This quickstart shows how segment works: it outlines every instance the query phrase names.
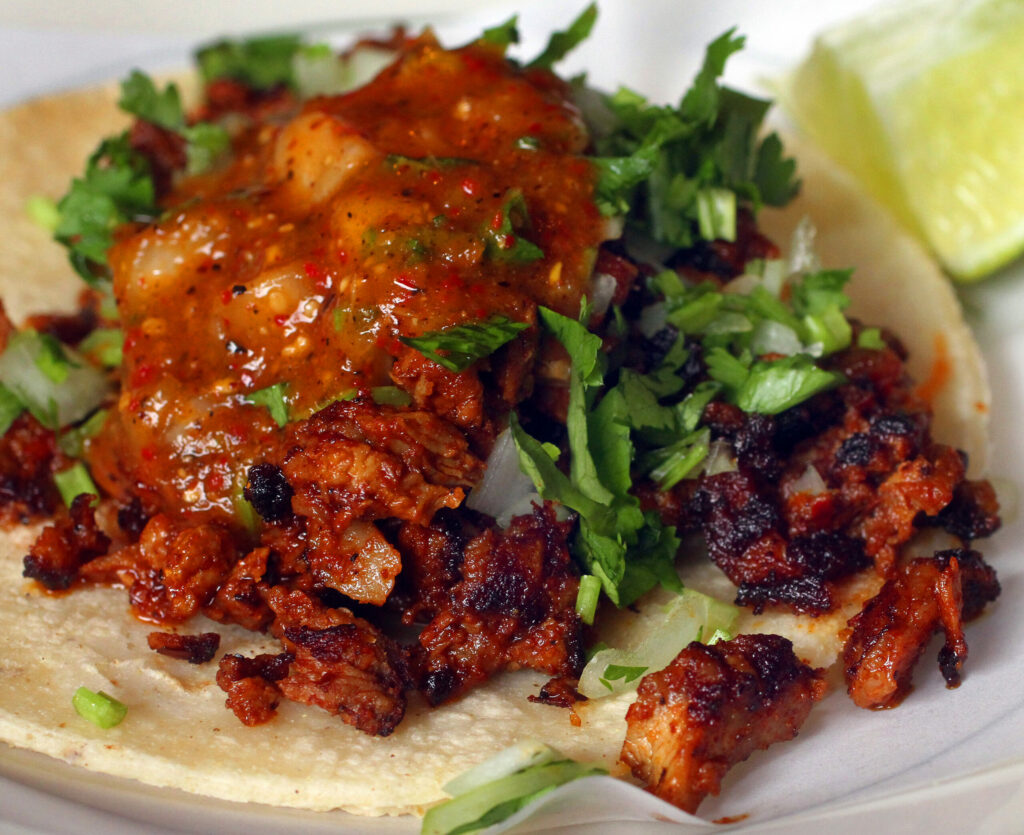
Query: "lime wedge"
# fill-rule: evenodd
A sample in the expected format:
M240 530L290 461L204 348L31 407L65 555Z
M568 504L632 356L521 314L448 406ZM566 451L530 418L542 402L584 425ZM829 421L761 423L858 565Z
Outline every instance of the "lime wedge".
M831 29L818 38L808 59L788 78L780 95L800 126L929 246L950 273L959 280L977 280L1024 252L1024 3L1019 0L908 0L878 7L868 16Z

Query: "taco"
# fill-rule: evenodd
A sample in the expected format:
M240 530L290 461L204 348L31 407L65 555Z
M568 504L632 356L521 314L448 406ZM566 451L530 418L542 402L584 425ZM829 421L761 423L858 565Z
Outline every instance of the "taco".
M0 739L89 769L221 798L371 815L418 813L443 798L446 781L525 736L619 773L631 676L595 671L608 697L579 699L585 648L651 643L647 630L684 586L727 603L719 634L781 633L811 667L829 668L843 649L848 622L895 575L915 534L936 528L957 553L999 524L990 487L966 480L963 458L931 438L929 400L936 410L935 437L984 462L988 395L980 356L948 286L926 256L810 148L799 147L803 195L786 212L759 216L777 241L797 240L790 261L754 226L754 205L788 202L797 186L776 139L756 137L765 104L718 86L717 74L740 42L729 33L714 43L693 91L675 108L655 108L630 91L603 98L561 82L549 68L588 28L586 15L526 66L505 59L514 21L453 52L428 35L368 43L313 74L320 95L367 52L395 51L395 61L354 92L300 99L295 67L321 56L288 38L203 50L206 100L186 119L177 93L136 74L121 88L70 93L16 107L0 120L3 296L10 318L59 309L9 333L0 373L10 423L1 456L8 520L57 519L47 528L14 525L2 539L0 626L9 637L0 659ZM726 479L747 477L777 471L755 489L846 502L821 531L804 519L801 540L831 543L805 573L750 575L743 554L719 555L712 527L746 523L718 510ZM58 207L57 233L91 290L84 301L63 253L21 211L28 196L59 193L92 151L90 169ZM129 708L122 723L104 730L72 714L68 702L79 687L109 692ZM878 488L898 472L934 498L904 500L898 520L875 513ZM850 460L842 485L811 452L824 436ZM12 370L14 349L52 385L41 395ZM850 426L851 379L874 400ZM246 61L269 50L284 69L261 77ZM910 341L913 387L893 331ZM807 243L806 213L819 229L814 250ZM690 620L695 633L717 622L709 615ZM869 388L884 364L888 389ZM881 446L904 456L880 462Z

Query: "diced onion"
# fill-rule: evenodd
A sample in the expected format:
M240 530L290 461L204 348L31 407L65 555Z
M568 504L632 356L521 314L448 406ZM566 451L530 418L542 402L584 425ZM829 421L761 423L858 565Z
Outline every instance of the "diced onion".
M595 273L591 280L591 288L590 301L594 314L601 316L607 311L617 288L617 283L614 277L605 273Z
M749 273L745 273L726 283L722 288L721 293L727 294L750 295L756 288L762 284L762 280L759 276Z
M339 56L326 46L322 50L314 47L299 50L292 59L292 68L301 98L308 98L319 95L336 95L361 86L368 82L395 59L396 53L392 50L371 46L358 47L349 56Z
M812 464L808 464L803 473L795 481L791 482L787 485L787 494L792 495L803 493L816 496L826 492L827 486L817 469Z
M542 501L531 479L520 470L517 449L510 430L506 429L499 435L487 460L484 476L478 485L472 489L465 504L469 508L495 517L499 525L507 525L512 516L530 512L532 503Z
M808 273L820 269L820 262L814 247L816 228L809 218L805 216L798 223L792 235L787 271L789 275Z
M737 466L734 452L729 442L720 439L710 443L708 454L703 466L704 475L711 476L728 472L733 472L737 470Z
M768 319L762 319L755 326L751 341L751 350L755 355L776 354L790 356L804 351L804 345L795 330L780 322Z
M85 417L101 405L107 396L108 382L103 374L66 346L62 348L66 361L66 375L59 381L54 380L39 363L43 350L40 335L32 331L24 331L13 336L0 358L0 381L49 429L71 424Z
M642 334L648 339L652 338L658 333L664 329L667 323L667 309L665 303L655 303L642 309L639 318L639 328Z
M710 639L719 630L730 634L739 612L738 608L691 589L687 588L667 605L637 616L634 621L617 633L622 643L621 647L599 650L588 662L580 678L579 692L589 698L599 698L636 688L640 675L664 669L692 640ZM610 665L644 671L631 678L628 676L611 680L605 679L605 672Z
M617 240L622 237L625 221L625 217L620 215L605 218L601 228L601 232L602 240Z

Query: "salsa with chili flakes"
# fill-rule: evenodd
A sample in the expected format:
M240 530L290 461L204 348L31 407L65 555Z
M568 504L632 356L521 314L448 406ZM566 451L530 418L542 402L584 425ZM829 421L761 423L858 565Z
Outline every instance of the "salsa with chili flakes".
M400 60L367 85L347 95L311 99L288 119L250 125L235 138L231 163L202 176L184 179L163 200L164 216L157 224L122 232L109 257L125 335L123 386L115 413L89 450L97 484L114 496L139 495L147 506L196 519L231 517L245 472L280 432L266 408L246 402L248 394L281 383L290 416L303 417L339 397L368 396L375 387L391 385L388 372L403 348L398 338L499 315L531 323L538 303L572 315L587 289L604 223L593 203L593 168L580 155L589 140L564 84L547 71L517 72L496 48L476 44L449 53L427 36L410 45ZM517 236L527 237L540 256L517 259ZM502 233L511 201L522 207L514 230Z

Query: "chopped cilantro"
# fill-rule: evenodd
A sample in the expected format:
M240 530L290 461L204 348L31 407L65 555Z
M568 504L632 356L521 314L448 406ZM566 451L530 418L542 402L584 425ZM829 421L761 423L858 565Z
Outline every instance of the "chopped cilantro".
M15 420L21 415L25 408L20 398L4 385L0 382L0 435L6 434Z
M70 261L77 272L88 282L94 284L108 277L107 252L112 244L114 228L128 222L152 220L158 212L154 182L149 160L132 145L127 131L104 140L89 159L83 177L74 179L67 193L57 205L59 216L54 232L54 237L68 248ZM228 147L229 141L226 131L218 125L202 123L187 126L178 88L172 83L160 91L148 76L136 70L121 85L120 107L133 116L179 134L184 139L188 172L195 173L205 169Z
M88 334L78 346L79 351L86 357L100 365L110 368L121 366L123 352L124 334L119 328L97 328Z
M282 427L290 421L289 408L284 396L287 388L287 383L279 382L265 388L248 393L244 397L245 401L254 405L265 406L278 426Z
M75 711L83 718L103 729L109 729L119 724L123 721L127 713L127 708L123 703L102 691L94 692L84 687L79 687L73 696L72 703Z
M511 189L505 196L501 210L497 218L498 222L488 224L484 231L487 255L493 260L516 263L530 262L544 257L543 250L522 236L522 232L529 230L530 223L526 202L520 189Z
M267 89L282 85L295 86L293 59L302 47L302 39L296 35L272 35L237 41L223 40L200 48L195 55L203 78L206 82L222 78L229 78L259 89Z
M87 162L85 174L73 180L68 192L58 204L60 218L54 233L57 240L68 248L70 261L78 273L91 284L106 277L107 251L113 243L113 229L125 222L152 218L156 213L154 185L147 160L131 147L126 133L103 141Z
M737 203L741 199L755 209L763 204L782 205L793 196L799 184L794 179L795 164L781 156L781 145L775 135L759 140L759 129L769 104L721 86L718 80L730 55L742 47L743 39L729 30L709 45L702 68L677 107L652 105L639 94L625 88L603 98L611 123L595 125L596 203L605 215L625 214L631 224L659 241L678 247L691 247L698 239L734 239Z
M504 51L509 45L519 43L519 32L517 27L518 21L518 15L514 15L503 23L491 28L486 28L479 39L485 43L500 47Z
M550 69L556 63L560 61L579 44L588 37L596 21L598 13L596 3L591 3L569 26L566 30L554 32L550 37L547 45L541 54L527 65L531 68L537 68Z
M29 197L25 204L25 212L32 221L49 232L54 232L60 220L60 214L55 201L42 195L37 194Z
M62 431L58 437L58 444L63 452L72 457L79 457L83 454L85 441L96 436L99 432L106 420L109 412L105 409L99 409L79 425Z
M503 315L496 315L482 322L463 324L424 334L417 337L400 337L401 342L415 349L428 358L452 372L461 372L478 360L489 355L512 339L521 331L528 327L528 323L516 322Z
M875 350L882 350L887 347L878 328L865 328L858 336L857 345L861 348Z
M579 589L575 605L575 610L585 624L589 625L593 624L601 589L601 582L595 575L585 574L580 577Z
M99 491L92 479L84 463L76 461L71 467L54 474L54 481L66 506L70 507L75 498L83 493L99 497Z
M178 130L184 123L184 113L177 84L171 83L162 91L158 90L150 77L138 70L133 70L129 77L121 83L121 94L118 105L122 110L143 120L172 131Z
M397 407L402 407L409 406L412 402L411 396L405 391L395 386L380 386L372 389L371 394L373 400L376 404Z
M607 687L609 691L613 690L611 683L612 681L621 680L625 683L629 683L639 678L647 671L648 667L644 666L628 666L609 664L606 668L603 675L600 679L601 683Z
M758 362L754 364L740 386L734 390L734 403L745 411L771 415L775 415L800 403L817 393L836 386L843 382L843 376L817 367L808 355L800 354L770 362Z

